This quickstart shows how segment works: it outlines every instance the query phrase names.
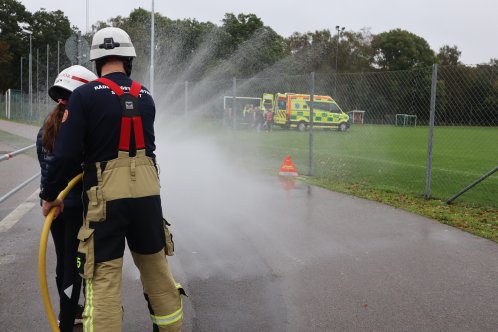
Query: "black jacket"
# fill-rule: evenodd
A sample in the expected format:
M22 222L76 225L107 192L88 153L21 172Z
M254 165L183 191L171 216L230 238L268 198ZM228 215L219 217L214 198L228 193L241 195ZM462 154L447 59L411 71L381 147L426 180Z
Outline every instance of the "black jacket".
M48 170L53 159L53 155L49 153L43 148L42 143L42 138L44 127L42 126L39 131L37 137L36 144L38 160L40 165L41 175L40 190L43 191L43 189L46 185ZM80 181L70 192L69 192L64 201L64 205L68 207L77 207L82 205L82 191L83 187ZM81 174L81 167L80 171L73 175Z
M108 87L98 82L90 82L74 90L70 97L67 109L68 113L60 128L56 141L53 154L53 158L47 171L45 184L40 193L40 198L49 201L55 199L58 193L64 189L73 174L77 173L82 163L88 165L98 162L111 160L117 158L118 152L122 110L120 100ZM142 86L138 104L143 126L146 155L154 159L155 141L154 132L155 108L154 102L148 90ZM132 80L123 73L112 73L105 76L122 87L125 92L130 88ZM129 148L134 149L133 142Z

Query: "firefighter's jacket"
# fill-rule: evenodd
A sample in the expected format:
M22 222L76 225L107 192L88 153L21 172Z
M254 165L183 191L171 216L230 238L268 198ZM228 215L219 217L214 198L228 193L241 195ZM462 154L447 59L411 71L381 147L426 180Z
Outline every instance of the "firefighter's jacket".
M46 180L39 197L47 201L53 201L62 190L66 187L68 182L77 171L81 168L81 164L90 164L101 161L107 161L117 158L122 114L122 108L119 100L107 86L98 82L90 82L74 90L69 100L67 111L63 119L53 152L53 156L46 174ZM155 140L154 131L155 107L154 102L148 90L142 86L139 96L139 107L142 120L146 155L155 160ZM104 76L117 83L125 92L129 90L132 80L123 73L112 73ZM135 151L133 138L131 142L130 151Z

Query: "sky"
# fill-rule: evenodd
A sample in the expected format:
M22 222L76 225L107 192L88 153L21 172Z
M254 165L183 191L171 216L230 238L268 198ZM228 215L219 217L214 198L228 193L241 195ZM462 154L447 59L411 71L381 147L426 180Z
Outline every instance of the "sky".
M265 25L269 26L285 38L296 32L304 32L327 29L335 33L335 26L343 26L348 30L358 31L367 27L374 34L399 28L409 31L425 39L436 53L444 45L457 46L462 53L461 61L469 65L489 62L490 58L498 58L498 0L353 0L349 1L325 0L248 0L244 1L230 0L154 0L155 11L171 19L182 19L191 18L203 22L208 21L220 25L224 14L228 12L236 13L255 14L262 19ZM87 22L85 5L89 2L89 11L88 20L90 24L120 15L127 16L135 8L142 7L150 11L152 0L19 0L31 13L43 8L49 11L60 9L67 15L72 25L78 26L82 31L86 31Z

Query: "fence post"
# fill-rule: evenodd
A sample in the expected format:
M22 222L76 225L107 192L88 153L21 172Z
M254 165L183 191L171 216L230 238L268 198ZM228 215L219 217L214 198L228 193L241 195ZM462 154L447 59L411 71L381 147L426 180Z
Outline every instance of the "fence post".
M426 200L430 198L431 190L431 180L432 164L433 136L434 132L435 112L436 103L437 81L437 64L433 64L432 69L431 97L430 104L430 117L429 122L428 145L427 165L426 172L426 183L425 198Z
M36 69L36 107L37 117L39 118L40 111L39 104L40 100L39 85L39 50L37 47ZM31 117L30 119L32 122L34 114L31 114Z
M337 93L337 70L336 70L334 74L334 94L333 98L336 102L338 100ZM337 58L337 54L336 57ZM337 59L335 60L337 61ZM336 67L337 68L337 64Z
M20 113L23 114L23 58L21 55L21 68L20 85L21 96L20 109Z
M11 117L10 106L11 89L8 89L5 93L5 98L6 116L8 120L9 118L9 121Z
M309 148L308 171L308 176L312 176L313 174L313 133L314 105L314 101L315 79L315 73L311 71L310 93L310 107L309 130Z
M48 115L49 109L49 104L50 106L49 99L48 91L49 89L49 55L50 51L49 44L47 44L47 50L46 69L46 92L45 96L46 106L46 111Z
M237 92L237 81L236 77L233 77L233 93L232 91L233 99L232 115L233 121L233 129L236 130L237 128L237 120L236 122L237 116L237 112L236 108L237 104L236 100Z
M81 31L78 31L77 36L77 64L80 65L81 65L82 61L81 60L82 56L81 39Z
M189 85L188 81L185 81L185 93L184 91L185 97L185 102L184 100L185 104L185 115L189 114L188 113L188 97L189 97L188 95Z

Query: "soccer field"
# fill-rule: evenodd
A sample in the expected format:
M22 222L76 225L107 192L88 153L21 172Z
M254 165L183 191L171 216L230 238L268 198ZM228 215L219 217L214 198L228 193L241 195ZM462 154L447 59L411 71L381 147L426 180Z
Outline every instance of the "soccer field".
M363 187L420 196L425 194L428 141L428 127L399 127L384 125L354 125L346 132L315 130L313 134L313 175L333 182L362 185ZM431 197L447 199L498 165L498 127L436 127L434 133ZM308 174L309 133L276 129L272 133L249 131L238 131L237 136L237 143L247 160L251 167L262 168L269 172L276 172L285 155L290 155L298 168L299 172L304 175ZM496 173L457 200L484 206L498 207L498 173Z

